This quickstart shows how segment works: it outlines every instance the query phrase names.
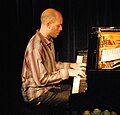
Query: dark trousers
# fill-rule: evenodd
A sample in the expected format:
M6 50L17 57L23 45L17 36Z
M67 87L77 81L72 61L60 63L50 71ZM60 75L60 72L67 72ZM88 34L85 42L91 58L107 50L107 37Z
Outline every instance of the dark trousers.
M60 87L53 88L48 91L48 92L41 96L36 99L35 99L29 103L32 103L30 104L37 106L38 108L42 106L43 107L44 105L44 107L59 108L68 108L69 106L69 97L71 93L71 85L69 85L63 84L65 85L61 85Z

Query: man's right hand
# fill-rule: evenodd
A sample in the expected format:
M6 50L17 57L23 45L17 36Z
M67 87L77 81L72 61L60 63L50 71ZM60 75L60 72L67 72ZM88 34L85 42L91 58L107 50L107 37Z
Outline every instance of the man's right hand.
M86 76L85 72L80 69L69 69L68 72L69 72L69 76L72 77L76 77L80 76L82 78L86 78Z

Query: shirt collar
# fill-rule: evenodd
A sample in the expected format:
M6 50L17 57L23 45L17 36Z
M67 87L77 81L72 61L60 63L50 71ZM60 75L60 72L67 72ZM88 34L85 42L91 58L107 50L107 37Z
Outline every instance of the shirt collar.
M51 37L49 40L44 37L37 29L36 32L36 33L39 37L42 43L47 44L45 45L50 45L51 43L52 41L53 43L53 39Z

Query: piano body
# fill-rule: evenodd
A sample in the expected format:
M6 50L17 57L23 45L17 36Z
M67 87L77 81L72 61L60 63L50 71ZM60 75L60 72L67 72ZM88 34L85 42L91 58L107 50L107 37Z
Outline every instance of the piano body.
M70 101L71 107L82 110L87 110L85 109L92 110L95 108L99 108L102 110L103 110L107 109L111 111L115 111L118 113L120 113L120 27L92 27L89 40L89 44L87 58L87 66L86 70L87 78L87 89L84 93L82 92L76 93L71 95L70 97Z

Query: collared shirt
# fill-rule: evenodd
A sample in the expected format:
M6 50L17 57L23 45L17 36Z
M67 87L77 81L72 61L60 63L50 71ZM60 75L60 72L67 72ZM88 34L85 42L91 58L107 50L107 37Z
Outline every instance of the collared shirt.
M52 39L48 40L41 35L37 30L36 33L33 37L32 37L28 43L24 56L22 72L22 93L25 101L30 101L36 98L45 93L51 88L55 86L55 84L56 84L65 79L68 79L69 77L68 71L69 65L69 63L65 63L60 62L56 63L55 59L54 48L53 40Z

